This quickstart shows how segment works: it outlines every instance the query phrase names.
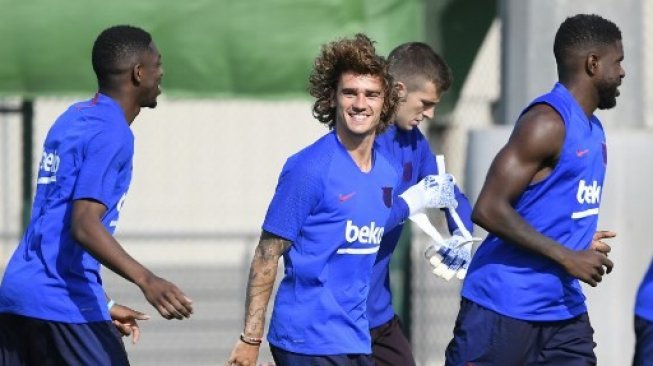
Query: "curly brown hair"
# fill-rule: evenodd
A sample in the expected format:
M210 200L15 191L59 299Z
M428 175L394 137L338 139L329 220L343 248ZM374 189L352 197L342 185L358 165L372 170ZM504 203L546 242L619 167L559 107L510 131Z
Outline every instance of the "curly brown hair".
M309 92L316 100L313 106L313 116L332 130L335 126L336 107L332 106L332 102L335 97L340 77L343 73L352 72L356 74L378 76L382 81L384 101L379 124L376 132L381 133L391 124L395 111L398 98L392 78L388 71L388 66L385 58L376 54L374 43L366 35L359 33L351 39L342 39L327 44L322 47L320 55L315 59L313 69L309 79Z

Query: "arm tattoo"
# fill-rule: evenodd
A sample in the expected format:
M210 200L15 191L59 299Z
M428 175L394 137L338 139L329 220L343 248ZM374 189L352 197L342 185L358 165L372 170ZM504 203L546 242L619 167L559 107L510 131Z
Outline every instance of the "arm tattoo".
M251 264L246 296L245 335L257 337L262 336L264 328L266 311L276 278L278 261L280 256L291 246L291 242L287 240L268 233L264 231L256 248Z

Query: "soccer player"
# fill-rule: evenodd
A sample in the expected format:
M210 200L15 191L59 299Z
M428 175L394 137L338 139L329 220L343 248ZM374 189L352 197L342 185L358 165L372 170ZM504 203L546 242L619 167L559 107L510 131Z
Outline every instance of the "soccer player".
M399 100L393 123L384 133L377 138L377 142L399 169L400 182L397 188L399 194L428 175L437 174L436 160L430 149L428 141L417 127L422 120L434 118L436 107L441 97L449 88L452 82L452 74L446 62L426 44L418 42L409 42L396 47L388 56L389 71L393 77L398 94ZM415 365L410 345L406 336L402 330L399 317L395 314L392 304L392 297L389 272L390 259L400 237L403 224L385 233L373 269L367 307L367 313L371 329L373 355L377 365L399 365L406 366ZM473 228L471 220L471 206L466 198L456 186L457 211L470 233ZM451 233L457 227L446 210Z
M57 119L47 134L39 169L31 219L24 235L7 266L0 289L0 365L128 365L129 361L119 333L139 335L137 320L147 319L146 315L111 301L103 290L100 272L101 264L139 286L148 301L167 319L187 319L192 313L192 303L177 286L155 275L129 255L113 237L131 180L134 137L129 127L142 108L152 108L156 106L163 74L161 56L150 34L140 28L129 26L114 26L101 32L93 45L92 64L97 77L99 90L92 99L75 103Z
M553 47L559 78L552 91L537 98L524 109L508 142L495 157L473 211L473 221L487 230L489 235L475 253L463 284L461 306L455 326L453 338L446 350L446 365L596 365L593 334L579 280L595 287L614 265L602 251L594 249L592 243L596 228L607 159L607 147L603 128L594 111L614 107L625 72L621 64L624 57L621 32L614 23L597 15L580 14L566 19L557 30Z
M351 39L344 39L327 44L316 59L310 79L310 94L316 98L312 114L332 131L288 159L281 173L276 190L263 224L263 231L251 264L245 308L246 312L244 329L229 358L227 365L255 365L265 325L265 314L275 280L279 256L284 256L285 273L277 293L269 330L268 339L276 364L285 366L316 365L373 365L369 327L366 315L366 302L371 271L385 229L428 206L424 198L427 191L422 184L417 184L396 200L394 189L398 179L395 167L379 150L374 138L389 125L396 105L396 96L385 60L376 54L373 44L365 35L359 34ZM453 185L449 194L453 200Z
M636 338L636 344L633 362L633 366L653 366L653 260L648 270L641 283L636 297L634 325Z

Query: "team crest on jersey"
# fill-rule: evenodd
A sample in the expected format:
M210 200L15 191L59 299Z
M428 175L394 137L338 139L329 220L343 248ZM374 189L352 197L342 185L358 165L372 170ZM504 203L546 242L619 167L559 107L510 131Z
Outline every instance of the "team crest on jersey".
M605 142L603 142L602 145L602 153L603 163L606 167L607 165L607 146Z
M413 167L412 162L408 162L404 164L403 169L403 175L402 177L404 182L407 182L411 180L413 173Z
M393 199L393 188L391 187L382 187L383 197L384 204L389 208L392 206Z

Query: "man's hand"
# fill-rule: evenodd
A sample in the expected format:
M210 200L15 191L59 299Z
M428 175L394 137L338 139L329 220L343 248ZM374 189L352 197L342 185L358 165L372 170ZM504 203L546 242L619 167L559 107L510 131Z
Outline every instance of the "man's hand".
M596 231L594 235L591 243L590 248L606 255L606 257L611 250L611 247L606 243L601 240L606 239L610 239L616 237L617 233L610 231Z
M466 276L468 266L471 260L471 250L473 241L465 238L458 233L454 233L454 235L444 241L441 245L435 242L429 245L425 251L425 255L429 262L433 267L432 271L434 275L441 277L446 280L450 280L455 274L457 278L462 279Z
M408 188L406 191L399 195L406 203L409 209L409 216L422 212L427 208L448 208L455 209L458 203L455 198L454 187L454 177L448 174L440 175L429 175L416 184Z
M119 304L114 304L109 311L113 323L123 336L128 336L132 335L132 344L136 344L138 342L140 335L140 329L137 320L146 320L150 319L149 315L140 312Z
M155 307L162 317L166 319L180 319L189 318L193 312L192 305L192 300L185 295L176 285L162 278L156 276L152 274L142 283L138 283L139 286L150 304Z
M255 366L258 358L260 345L252 345L244 342L240 340L238 340L234 347L230 356L228 360L225 365L228 366Z
M580 251L566 250L565 257L561 263L564 269L572 276L588 284L593 287L596 287L601 280L603 275L611 272L614 265L612 261L607 258L606 254L594 249L587 249L589 250Z
M247 285L245 311L245 324L241 337L234 346L226 365L249 366L256 366L261 339L264 328L266 311L276 278L278 262L280 257L291 247L292 242L263 230L259 243L256 248L250 267L249 281ZM255 344L246 343L244 337L256 337Z

